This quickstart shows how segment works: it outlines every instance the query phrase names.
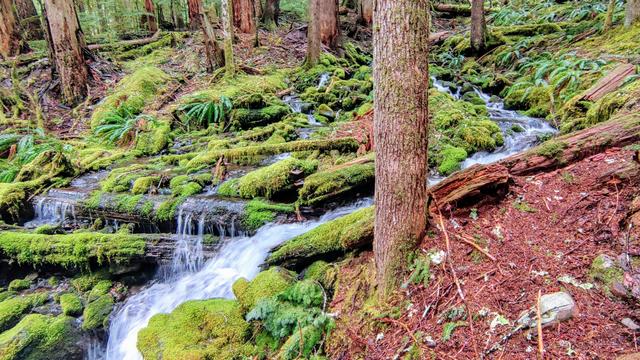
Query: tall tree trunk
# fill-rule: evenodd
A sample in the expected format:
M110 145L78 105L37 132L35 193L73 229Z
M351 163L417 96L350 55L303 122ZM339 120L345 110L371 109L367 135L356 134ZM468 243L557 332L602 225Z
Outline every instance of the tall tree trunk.
M221 15L223 34L224 49L225 69L225 76L235 76L235 66L233 52L233 40L234 36L232 19L233 17L233 12L231 0L221 0Z
M373 21L373 0L359 0L357 4L358 16L358 20L362 25L366 26L370 26Z
M640 0L627 0L626 10L625 15L625 27L629 27L633 25L634 22L640 20Z
M318 64L321 49L321 41L319 21L320 9L320 0L310 0L309 2L308 17L309 19L307 35L307 52L305 62L305 66L310 68Z
M29 48L27 44L22 38L20 25L12 0L0 0L0 56L3 58L7 58L29 51Z
M611 29L611 28L613 24L613 17L615 10L616 4L616 0L610 0L608 5L604 26L604 30L605 32Z
M486 44L486 26L484 12L484 0L472 0L471 11L471 47L474 52L478 54L485 50Z
M201 17L204 12L202 8L202 4L201 0L188 0L189 27L192 31L202 27L201 21Z
M193 9L197 9L198 13L194 14L190 14L191 18L191 24L196 23L200 24L203 34L205 49L205 53L207 60L207 69L210 73L217 68L224 66L224 54L216 38L216 36L210 21L202 5L202 0L189 0L190 12L193 5Z
M88 72L82 48L86 46L78 20L74 4L72 0L45 0L45 6L46 10L48 31L50 35L51 46L57 71L60 79L63 97L66 103L73 104L83 99L87 93Z
M265 26L268 30L273 30L278 25L279 9L279 0L266 0L265 5L263 9L262 16L262 21Z
M15 0L17 14L21 24L21 27L24 32L23 38L26 40L36 40L43 39L44 37L39 16L32 0Z
M262 0L254 0L254 10L255 16L257 19L261 19L263 14L263 11ZM256 27L258 27L258 21L256 21Z
M374 238L374 250L379 294L384 298L399 286L406 274L407 257L417 246L425 234L427 223L427 194L428 102L428 89L429 7L429 0L377 0L374 15L373 39L374 51L374 86L376 94L374 101L374 137L376 145L375 195L376 211Z
M255 11L254 2L253 0L232 0L233 10L233 24L243 33L250 34L255 32L254 11Z
M153 1L154 0L145 0L145 6L146 18L147 26L150 32L154 33L158 30L158 26L155 13L155 7Z
M339 45L340 32L339 25L339 9L338 0L324 0L319 3L318 20L322 44L334 49Z

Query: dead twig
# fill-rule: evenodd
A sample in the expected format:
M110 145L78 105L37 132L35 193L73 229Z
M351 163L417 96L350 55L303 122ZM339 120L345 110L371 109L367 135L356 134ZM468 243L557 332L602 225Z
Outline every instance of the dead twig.
M454 234L458 239L467 244L473 247L480 252L486 256L491 260L495 262L496 260L497 262L496 258L483 249L478 245L474 242L469 239L463 234Z
M538 291L536 308L537 324L538 344L539 360L543 360L544 356L544 346L542 334L542 322L540 305L541 299L541 289Z

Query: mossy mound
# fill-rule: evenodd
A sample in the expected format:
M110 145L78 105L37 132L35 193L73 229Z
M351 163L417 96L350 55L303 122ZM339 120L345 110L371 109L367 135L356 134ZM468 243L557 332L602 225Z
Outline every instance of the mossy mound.
M264 95L269 94L273 94L287 87L285 81L286 73L283 71L277 71L266 75L241 75L231 78L226 77L217 83L210 89L199 91L195 93L187 95L181 99L180 103L185 103L194 98L205 97L217 101L222 97L230 98L233 102L238 97L242 95L255 93Z
M31 281L27 279L16 279L14 280L13 280L9 283L8 290L13 291L19 291L23 290L28 289L31 287Z
M211 359L230 360L249 356L253 351L253 346L245 343L249 330L249 325L244 319L239 305L236 301L219 299L200 301L190 301L182 304L170 314L160 314L151 318L147 327L139 332L137 346L145 359L168 360L197 359Z
M286 242L274 251L267 260L268 264L275 265L296 266L304 262L309 262L319 257L342 253L359 248L371 242L373 235L373 221L375 213L374 207L368 207L357 211L321 225L306 233L298 236Z
M152 124L148 130L139 132L136 137L135 148L141 155L154 155L159 153L167 147L172 138L170 121L166 120L160 120Z
M126 109L126 111L134 115L140 114L147 105L151 102L170 80L170 76L157 67L150 66L141 68L121 79L113 90L102 102L95 110L91 119L91 126L94 128L102 123L106 115L113 112L119 113Z
M466 159L468 155L465 149L451 146L445 146L440 152L437 156L441 157L440 164L438 168L438 172L443 175L447 176L460 169L460 163Z
M298 203L302 205L315 205L329 200L333 200L341 195L353 192L355 190L368 188L373 186L375 171L375 166L373 162L362 164L344 165L316 173L307 177L304 181L304 185L299 191Z
M245 229L251 231L256 230L266 224L275 220L277 214L286 214L293 213L295 210L292 205L282 204L273 204L260 199L254 199L246 204L241 221Z
M246 198L264 197L270 199L289 190L293 190L293 183L295 180L313 173L317 167L317 161L302 160L294 158L288 158L265 167L252 171L239 179L237 185L238 193L241 197Z
M95 300L87 305L83 313L83 321L82 328L85 330L93 330L103 328L108 328L109 317L113 309L114 303L113 297L107 294L99 297Z
M83 352L80 346L81 336L73 318L64 316L55 317L37 314L30 314L23 318L16 326L0 335L0 358L6 360L42 360L46 359L53 360L79 360L83 358Z
M121 234L81 233L62 235L48 235L14 232L0 232L0 251L4 256L21 264L28 264L33 266L46 265L52 265L70 268L75 267L81 267L88 268L93 261L100 263L127 263L133 258L143 256L145 251L145 240L134 235Z
M0 218L6 221L17 220L27 207L25 205L28 195L33 193L44 187L44 186L49 177L42 177L37 179L23 182L4 183L0 183Z
M243 311L246 312L253 308L259 300L270 297L285 290L295 282L295 274L282 268L276 267L271 268L258 274L253 280L249 281L243 278L238 279L233 285L233 291Z
M60 296L60 305L62 309L64 315L71 316L78 316L82 314L84 307L81 299L77 294L71 293L67 293Z
M48 300L48 294L44 293L39 293L31 295L11 297L1 302L0 303L0 333L9 329L19 322L23 315L35 307L42 305Z

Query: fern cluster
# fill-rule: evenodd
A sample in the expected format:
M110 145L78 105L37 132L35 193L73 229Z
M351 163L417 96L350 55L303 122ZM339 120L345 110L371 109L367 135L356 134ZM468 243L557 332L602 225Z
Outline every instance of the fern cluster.
M129 145L133 143L140 132L148 130L149 126L157 124L157 120L153 116L142 114L137 114L125 106L122 106L117 110L112 111L105 115L100 125L95 128L94 132L98 137L111 144L125 145Z
M324 312L323 308L326 304L326 296L321 286L316 281L307 280L298 282L286 290L273 297L260 300L256 305L246 316L246 320L259 323L264 332L280 342L284 341L280 350L280 357L284 359L295 359L301 357L307 358L318 350L325 335L335 327L335 322L333 318Z
M188 103L179 107L178 110L184 113L184 118L183 122L189 132L192 127L198 129L207 127L211 124L223 123L233 106L231 100L225 96L220 96L218 101L213 100L205 95L193 96Z

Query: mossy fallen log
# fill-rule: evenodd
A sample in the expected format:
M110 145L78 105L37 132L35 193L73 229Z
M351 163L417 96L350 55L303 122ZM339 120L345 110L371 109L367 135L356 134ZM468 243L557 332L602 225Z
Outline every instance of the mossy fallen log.
M297 268L302 265L309 264L318 259L342 254L348 251L359 248L368 244L373 240L373 228L375 211L372 205L326 223L308 232L293 238L275 249L266 261L268 265L282 265L288 268Z
M525 36L544 35L559 32L563 31L562 30L561 26L556 23L543 23L539 24L513 25L501 27L493 27L492 30L505 36Z
M449 4L443 4L437 3L439 4L433 4L432 7L436 12L446 13L452 16L471 16L471 6L467 5ZM493 12L497 9L489 8L485 8L485 13Z
M161 32L158 29L152 36L140 39L128 40L121 41L113 43L94 44L88 45L89 50L102 50L111 49L111 50L120 48L140 46L148 44L157 41L160 37Z
M278 144L269 144L241 147L230 149L208 151L192 158L186 165L187 168L195 168L214 164L222 157L229 160L238 159L244 157L249 157L275 155L289 152L308 151L316 150L323 151L337 150L341 152L356 152L360 145L356 139L348 137L344 138L325 140L306 140L296 141Z

